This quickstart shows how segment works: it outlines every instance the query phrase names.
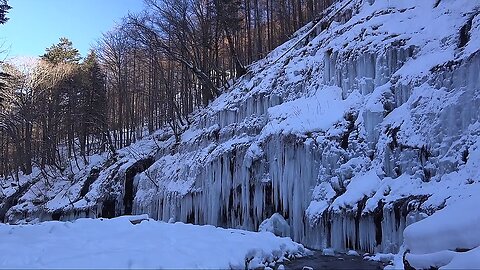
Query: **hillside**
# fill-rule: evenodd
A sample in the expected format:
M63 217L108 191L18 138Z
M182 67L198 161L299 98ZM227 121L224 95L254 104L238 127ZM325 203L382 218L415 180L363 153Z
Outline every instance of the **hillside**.
M119 150L116 156L101 155L89 157L89 164L73 165L75 174L67 175L52 171L57 177L54 183L43 181L40 169L22 178L18 186L12 179L2 179L0 213L5 222L18 223L51 220L69 220L81 217L113 217L126 214L147 214L153 219L256 230L262 221L277 213L285 217L290 227L289 237L309 248L318 249L330 247L339 250L355 249L373 253L398 253L396 264L401 264L404 251L408 263L415 268L441 267L450 263L452 267L465 267L464 262L480 265L480 235L475 227L480 218L474 207L480 203L480 3L468 0L414 1L372 1L339 1L321 21L308 24L265 58L248 67L250 71L204 109L196 111L192 116L193 121L177 139L168 128L160 130L129 147Z

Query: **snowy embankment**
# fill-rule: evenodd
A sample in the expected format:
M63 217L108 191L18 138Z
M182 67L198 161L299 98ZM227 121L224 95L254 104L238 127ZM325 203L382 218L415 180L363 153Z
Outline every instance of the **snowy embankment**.
M0 268L14 268L29 269L33 268L50 269L54 268L65 269L75 268L112 269L150 268L163 269L235 269L254 268L285 260L288 257L303 256L308 252L303 246L295 243L289 238L279 238L268 232L259 233L230 229L223 229L210 226L199 226L180 223L171 224L146 219L135 225L129 220L139 220L138 216L127 216L113 219L81 219L71 222L48 222L32 225L20 225L14 226L0 224Z
M416 269L428 269L432 268L449 269L478 269L480 266L480 230L478 226L480 225L480 212L478 208L480 204L480 188L478 185L473 187L465 194L467 198L451 204L427 218L406 228L404 232L405 242L405 246L408 250L405 256L410 265Z

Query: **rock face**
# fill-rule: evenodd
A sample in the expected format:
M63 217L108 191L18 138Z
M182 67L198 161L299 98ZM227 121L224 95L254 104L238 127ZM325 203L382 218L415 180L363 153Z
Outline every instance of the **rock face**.
M277 212L282 214L290 225L292 238L313 248L358 249L369 251L397 252L403 241L403 231L406 226L424 218L437 209L443 207L448 196L461 196L469 178L472 185L478 185L478 173L467 171L472 151L478 151L480 93L479 6L471 1L443 1L436 7L430 2L406 1L397 3L377 1L351 3L337 15L340 21L332 23L328 29L311 31L307 40L296 43L313 26L308 25L291 40L251 67L251 75L237 82L232 89L195 116L196 121L182 136L182 140L173 153L160 156L154 165L147 170L158 179L159 187L139 176L139 191L134 202L134 213L145 213L162 220L172 217L180 221L250 229L254 231L262 220ZM300 44L277 62L278 57L295 43ZM452 194L445 193L449 188L456 189ZM340 1L337 6L343 6L348 1Z
M169 131L160 131L129 148L144 159L153 158L139 170L130 151L122 150L116 160L98 162L103 169L85 196L80 196L80 189L68 184L63 190L68 190L73 203L60 203L60 196L51 196L44 202L50 212L56 210L83 209L82 215L102 216L100 209L110 202L114 215L128 213L137 214L147 213L151 218L256 230L262 221L276 213L282 214L290 226L289 236L311 248L358 249L366 251L397 252L403 242L403 231L407 225L423 219L451 202L448 198L461 199L470 187L479 185L480 141L480 4L469 0L444 0L435 6L433 1L339 1L333 6L334 20L326 29L310 24L297 32L290 40L250 67L250 71L210 105L192 116L193 122L177 142ZM86 168L76 175L79 185L85 182L90 168ZM72 218L78 215L65 215L65 219Z

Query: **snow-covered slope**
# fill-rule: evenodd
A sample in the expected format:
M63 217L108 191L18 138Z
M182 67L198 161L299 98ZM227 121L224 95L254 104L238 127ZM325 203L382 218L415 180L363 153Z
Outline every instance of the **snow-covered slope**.
M116 159L101 158L95 165L102 171L87 181L92 164L73 178L76 185L65 188L35 205L28 197L21 198L18 205L7 213L7 221L16 222L36 209L47 219L57 212L55 218L68 219L78 216L101 216L148 213L152 218L257 230L262 221L276 213L283 215L289 224L291 238L313 248L358 249L370 252L412 252L406 257L450 250L469 250L479 246L479 235L466 247L462 241L436 241L427 249L419 248L417 242L430 237L446 237L444 232L421 238L425 222L435 219L435 211L453 209L462 203L473 204L480 202L480 110L480 2L471 0L379 1L338 1L337 7L347 6L335 15L335 20L322 32L323 24L309 24L264 59L251 66L248 74L206 108L193 114L194 122L182 135L178 143L168 131L161 131L122 151ZM458 223L479 220L475 211L470 217L458 215ZM89 192L82 195L80 191L83 185ZM404 228L413 223L406 232L404 243ZM22 203L30 205L20 210Z

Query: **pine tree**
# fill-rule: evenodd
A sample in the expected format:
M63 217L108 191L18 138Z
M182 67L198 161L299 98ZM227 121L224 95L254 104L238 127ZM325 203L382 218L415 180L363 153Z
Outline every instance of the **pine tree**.
M46 53L40 57L46 65L50 65L51 72L49 74L52 78L51 83L45 87L48 91L45 97L44 107L42 111L44 115L43 120L43 148L46 149L43 154L42 161L42 165L53 165L63 170L61 162L62 158L58 152L58 145L66 133L67 137L65 141L67 148L68 157L75 156L75 134L77 123L75 122L77 114L78 100L80 96L81 89L80 85L81 79L79 73L79 62L81 58L78 50L74 48L71 41L62 37L59 42L46 49Z
M7 19L6 15L11 8L11 6L9 6L7 0L0 0L0 24L3 24L7 22L8 21L8 17ZM3 72L0 72L0 90L7 86L6 85L4 81L8 76L8 74ZM2 102L4 102L4 97L3 99L0 95L0 110L2 105ZM0 62L1 64L1 60Z
M114 152L113 146L108 132L107 113L107 109L106 105L107 101L107 97L105 85L105 76L100 66L96 53L92 50L87 56L83 64L82 63L83 68L84 78L83 77L84 88L82 94L82 106L81 104L82 125L80 133L81 155L89 154L89 136L92 135L98 137L102 142L102 148L108 147L110 151Z
M12 7L8 5L8 1L6 0L0 0L0 24L3 24L8 21L8 18L6 16L8 12L11 8Z
M49 62L53 64L64 63L71 63L78 64L81 58L78 50L74 48L72 42L68 38L62 37L59 39L59 43L55 44L50 47L46 49L46 53L41 56L42 59Z

